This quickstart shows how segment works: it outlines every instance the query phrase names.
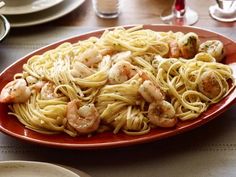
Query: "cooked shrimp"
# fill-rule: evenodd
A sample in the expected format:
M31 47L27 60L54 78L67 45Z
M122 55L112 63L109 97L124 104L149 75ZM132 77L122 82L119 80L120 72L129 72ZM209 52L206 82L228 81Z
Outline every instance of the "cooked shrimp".
M205 72L201 75L198 87L201 93L202 93L208 97L210 98L214 98L218 96L220 94L221 90L220 83L217 78L217 76L214 71L209 71Z
M224 47L222 42L218 40L211 40L207 41L201 44L199 48L199 52L205 52L209 54L216 59L217 62L220 62L224 57Z
M122 61L118 62L112 66L109 72L109 82L112 84L119 84L124 82L128 80L134 76L137 72L134 66L128 62L126 61Z
M102 60L99 64L98 66L99 70L102 70L108 72L108 71L111 67L112 63L111 61L111 57L109 55L105 55L107 56L104 56Z
M97 48L93 47L94 48L90 48L86 50L81 54L79 56L78 61L82 62L84 64L89 67L94 65L95 64L99 63L102 59L102 55L99 52Z
M3 103L21 103L26 102L29 98L31 94L31 90L30 89L27 85L26 81L23 79L17 79L8 83L2 90L0 96L0 102Z
M106 56L107 55L111 56L116 52L111 48L103 48L105 49L100 49L99 52L102 56Z
M73 69L71 71L72 76L80 78L82 78L92 75L94 73L93 70L84 64L80 62L75 62L73 65Z
M175 58L179 58L181 56L181 52L179 47L177 41L171 41L169 44L169 57Z
M196 54L198 52L199 46L199 40L197 34L196 34L192 32L185 34L183 37L178 40L178 45L179 47L183 58L193 58Z
M54 86L51 82L44 83L46 82L44 82L41 89L40 93L41 97L41 99L47 100L52 99L57 97L59 96L55 93L54 92L55 88L55 84Z
M90 104L80 107L80 101L78 100L74 100L70 102L69 102L67 106L67 113L66 117L70 126L72 126L78 133L85 134L91 133L97 130L99 126L100 122L100 119L99 114L96 108L95 108L94 104Z
M45 81L37 81L36 83L31 86L31 89L32 87L34 91L39 92L40 92L42 88L46 83Z
M38 82L38 79L33 76L27 76L25 79L28 84L30 85L34 84Z
M146 101L150 103L154 102L158 102L158 103L162 101L164 98L164 97L159 88L153 84L150 80L145 80L141 85L138 90L139 92Z
M163 127L171 127L175 126L177 122L177 118L175 116L175 110L173 106L168 102L167 101L163 101L159 104L158 104L154 102L149 105L148 113L148 117L151 123L156 126Z
M131 55L132 55L131 51L127 51L123 52L120 52L112 56L111 59L114 63L116 63L120 61L126 61L131 62Z

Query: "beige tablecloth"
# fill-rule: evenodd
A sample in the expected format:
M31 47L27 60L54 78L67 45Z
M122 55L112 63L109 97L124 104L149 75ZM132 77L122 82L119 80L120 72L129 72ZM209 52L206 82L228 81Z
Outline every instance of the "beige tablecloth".
M174 137L159 141L135 146L114 149L98 150L74 150L56 149L33 145L13 138L0 133L0 161L7 160L31 160L48 162L70 166L86 172L92 176L101 177L152 177L156 176L165 177L207 177L211 176L218 177L231 177L236 176L236 105L233 105L231 108L216 119L201 127L183 134ZM40 47L67 37L82 33L93 29L89 28L62 27L58 28L39 28L29 28L29 31L24 31L28 29L21 29L12 31L9 36L4 42L0 44L0 71L13 62L28 53ZM236 28L218 28L213 30L222 33L236 41Z

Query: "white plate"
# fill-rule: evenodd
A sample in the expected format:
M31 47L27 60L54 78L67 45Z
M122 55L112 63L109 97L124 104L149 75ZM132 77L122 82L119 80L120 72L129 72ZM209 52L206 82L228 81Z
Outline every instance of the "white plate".
M31 161L2 161L4 162L0 162L0 177L47 177L83 177L67 169L60 166L48 163Z
M218 5L214 5L209 7L209 12L212 17L213 18L219 21L224 22L232 22L236 21L236 12L231 16L223 18L222 17L218 15L217 11L218 7Z
M2 8L0 10L0 14L9 15L16 15L32 13L44 10L54 6L62 2L64 0L38 0L26 1L21 0L14 2L14 4L8 4L6 1L6 5Z
M23 27L36 25L45 23L59 18L69 13L74 10L82 4L85 0L64 0L63 2L49 9L47 9L43 11L30 14L20 15L14 15L6 16L9 21L11 25L11 27Z

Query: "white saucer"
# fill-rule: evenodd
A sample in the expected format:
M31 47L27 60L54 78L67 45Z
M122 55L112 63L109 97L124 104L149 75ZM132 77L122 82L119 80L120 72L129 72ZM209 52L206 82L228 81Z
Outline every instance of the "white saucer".
M2 15L0 15L0 42L6 37L9 32L10 28L10 25L7 19Z
M5 17L9 20L11 27L24 27L36 25L45 23L59 18L69 13L74 10L82 4L85 0L64 0L63 2L49 9L47 9L43 11L30 14L20 15L13 15L7 16Z
M37 0L31 1L27 3L23 3L23 2L24 1L20 0L15 2L18 2L14 4L8 4L6 3L4 7L0 9L0 14L9 15L16 15L32 13L41 11L47 9L56 5L60 3L65 0Z
M67 169L60 166L48 163L41 162L25 161L2 161L4 162L0 162L0 177L11 177L15 176L20 177L63 177L83 177Z
M209 12L212 17L213 18L219 21L224 22L232 22L236 21L236 12L234 13L232 13L234 14L230 16L228 15L229 16L225 15L223 19L222 16L219 15L218 5L214 5L209 7Z

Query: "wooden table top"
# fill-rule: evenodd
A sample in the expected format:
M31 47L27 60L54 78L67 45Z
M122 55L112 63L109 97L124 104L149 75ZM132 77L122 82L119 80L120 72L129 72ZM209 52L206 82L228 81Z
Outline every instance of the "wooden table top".
M96 16L92 6L92 0L85 0L85 2L78 8L74 11L67 15L59 19L52 22L46 24L46 26L75 26L98 27L107 27L123 25L132 24L159 24L163 23L160 18L160 15L163 10L171 7L173 0L122 0L123 5L121 11L121 13L118 18L114 19L102 19ZM189 6L193 9L198 12L199 16L199 21L193 26L206 27L204 26L211 27L236 27L236 22L226 23L217 21L211 18L208 11L209 6L215 4L215 0L187 0L186 2L188 6Z

